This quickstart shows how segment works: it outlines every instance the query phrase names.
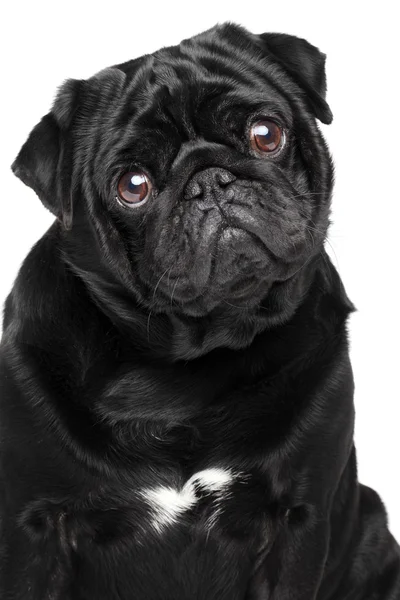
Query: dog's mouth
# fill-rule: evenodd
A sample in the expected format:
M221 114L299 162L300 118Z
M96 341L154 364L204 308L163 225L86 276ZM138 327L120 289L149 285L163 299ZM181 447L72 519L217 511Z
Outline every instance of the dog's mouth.
M180 266L178 261L167 263L150 288L151 301L153 310L164 312L183 312L191 316L204 316L219 305L232 306L236 308L250 309L257 305L267 294L274 282L284 280L292 275L292 270L283 269L283 262L273 254L254 233L248 231L237 224L233 226L224 222L209 235L207 247L202 247L201 241L193 250L191 260L187 260L186 266Z
M236 224L235 226L228 225L224 227L219 234L216 244L215 260L213 261L208 284L212 289L213 285L218 296L227 301L244 300L256 292L265 280L268 274L275 270L275 260L267 248L257 236Z

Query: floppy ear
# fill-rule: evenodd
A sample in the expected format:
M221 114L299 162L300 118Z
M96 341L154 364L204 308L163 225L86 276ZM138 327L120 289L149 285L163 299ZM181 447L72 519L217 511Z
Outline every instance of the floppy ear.
M77 80L67 80L60 88L52 109L34 128L19 153L12 166L13 173L35 191L45 206L57 217L62 221L66 229L70 229L72 225L73 204L72 199L72 144L70 133L70 128L78 103L78 99L82 82Z
M323 123L328 124L332 122L333 116L331 111L325 99L326 91L326 86L325 63L326 56L322 53L314 46L305 40L292 35L271 33L264 33L259 36L267 52L273 56L277 63L285 69L299 86L306 94L307 100L316 117Z

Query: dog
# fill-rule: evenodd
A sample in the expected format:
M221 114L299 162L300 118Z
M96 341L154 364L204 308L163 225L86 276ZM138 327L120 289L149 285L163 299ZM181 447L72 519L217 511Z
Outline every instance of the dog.
M12 166L15 175L32 188L57 219L28 255L6 301L1 352L1 481L0 592L3 600L398 600L400 596L400 549L388 530L385 509L376 492L358 483L354 442L353 378L349 358L346 322L354 308L323 246L328 231L333 179L332 159L316 121L329 124L333 117L326 100L325 55L307 41L284 33L255 35L229 22L173 46L107 69L86 80L68 80L62 85L50 112L34 128Z

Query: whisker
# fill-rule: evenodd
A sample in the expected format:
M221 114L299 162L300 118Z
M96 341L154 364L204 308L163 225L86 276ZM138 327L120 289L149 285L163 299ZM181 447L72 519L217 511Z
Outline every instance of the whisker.
M291 273L291 278L295 276L298 273L312 260L313 256L312 255L303 263L302 263L300 267L292 274Z
M154 289L151 304L147 321L147 337L149 342L150 340L150 323L151 319L152 311L155 301L155 296L158 288L164 276L167 272L169 269L167 268L163 273L159 279Z
M150 322L152 311L152 309L150 309L147 321L147 338L149 342L150 340Z
M168 291L170 288L170 277L172 270L173 266L171 266L169 270L168 275L167 282L168 282L167 286L168 284Z
M237 309L244 310L248 310L248 306L239 306L229 303L227 300L223 299L223 302L229 306L230 306Z
M336 252L333 246L328 237L327 237L325 241L327 242L331 249L335 257L335 258L337 265L338 272L340 272L340 267Z
M173 304L173 297L178 283L180 279L179 276L178 276L174 284L171 297L170 298L170 306L172 310Z
M310 237L311 237L312 243L312 248L315 248L315 240L313 234L312 236L312 232L310 228L306 226L306 230Z
M305 198L313 196L320 196L324 193L322 192L304 192L306 193L298 194L297 194L289 196L291 199L303 198L303 197Z
M165 274L166 274L169 269L168 267L163 273L159 279L154 289L153 294L152 300L152 304L154 304L156 292Z

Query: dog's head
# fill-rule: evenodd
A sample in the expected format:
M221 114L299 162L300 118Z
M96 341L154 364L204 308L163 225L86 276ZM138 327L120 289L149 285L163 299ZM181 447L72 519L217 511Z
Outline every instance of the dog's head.
M86 278L92 290L101 295L104 303L112 302L127 314L133 309L195 320L215 314L222 316L235 306L248 315L266 305L271 294L295 278L321 249L327 231L332 178L331 160L315 120L330 123L332 116L325 99L324 55L304 40L281 34L253 35L229 23L214 28L181 44L105 70L86 81L69 80L62 86L53 107L32 132L13 165L14 172L33 189L62 223L65 251L76 271ZM292 308L296 302L286 290L284 299Z

